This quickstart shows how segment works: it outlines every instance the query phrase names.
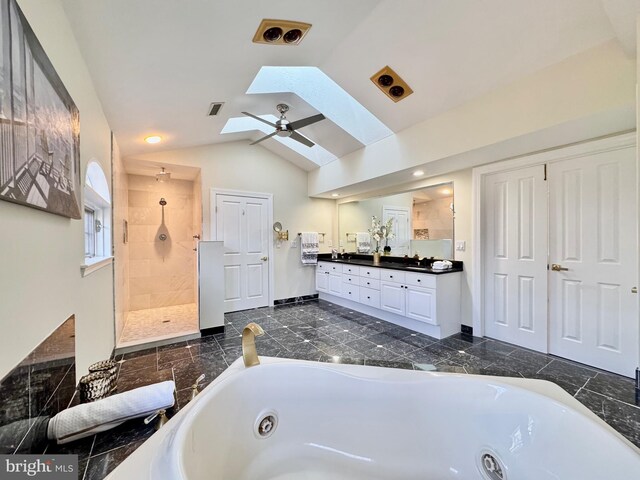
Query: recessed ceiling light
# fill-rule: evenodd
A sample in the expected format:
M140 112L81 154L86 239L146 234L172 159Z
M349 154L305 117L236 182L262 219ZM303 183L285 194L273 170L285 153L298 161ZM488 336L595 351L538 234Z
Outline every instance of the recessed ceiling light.
M440 192L443 194L448 195L452 193L450 189L446 188L445 188Z
M334 193L330 195L333 197L339 197L339 194L338 193Z
M417 170L413 172L413 176L418 177L424 175L424 171L420 170Z
M145 141L146 142L150 144L155 144L161 142L162 138L159 136L155 135L153 136L149 136L144 139Z

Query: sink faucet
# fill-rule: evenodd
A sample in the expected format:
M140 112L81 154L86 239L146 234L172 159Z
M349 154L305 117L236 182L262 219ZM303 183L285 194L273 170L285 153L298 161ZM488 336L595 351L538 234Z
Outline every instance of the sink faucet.
M258 324L251 322L243 328L242 337L242 348L245 367L255 366L260 364L255 344L255 337L263 335L264 331Z

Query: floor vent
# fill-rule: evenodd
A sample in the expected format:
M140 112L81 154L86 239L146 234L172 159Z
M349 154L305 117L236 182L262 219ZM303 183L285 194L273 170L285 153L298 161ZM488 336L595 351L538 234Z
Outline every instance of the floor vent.
M215 116L217 115L224 104L224 102L215 102L211 104L208 112L208 116Z

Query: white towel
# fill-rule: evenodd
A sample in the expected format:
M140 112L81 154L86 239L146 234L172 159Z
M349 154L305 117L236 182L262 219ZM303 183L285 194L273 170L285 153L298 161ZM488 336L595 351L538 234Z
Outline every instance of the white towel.
M369 232L357 232L356 235L356 244L358 253L366 253L370 252L371 248L371 238Z
M433 270L444 270L452 268L452 262L448 261L449 260L445 260L441 261L437 261L433 262L432 267Z
M301 261L303 265L316 265L319 251L319 234L316 232L302 232L301 235Z
M129 419L144 417L161 409L165 409L174 405L174 397L175 383L171 381L165 381L111 396L101 400L76 406L62 411L53 417L49 422L47 435L50 440L56 440L58 444L64 444L117 426Z

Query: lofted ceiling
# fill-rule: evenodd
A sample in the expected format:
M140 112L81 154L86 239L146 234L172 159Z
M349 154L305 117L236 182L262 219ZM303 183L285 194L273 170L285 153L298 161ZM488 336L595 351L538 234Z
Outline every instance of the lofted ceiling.
M204 0L177 1L173 0L61 0L123 156L245 139L248 143L265 135L258 131L220 135L227 120L246 111L259 115L276 115L276 103L290 104L289 121L320 113L294 93L246 94L247 90L262 66L317 66L393 131L394 133L578 53L617 37L629 55L635 55L635 28L636 0L301 0L295 2L279 0L239 0L227 2ZM312 23L312 28L298 47L255 44L251 41L262 18L277 18ZM364 146L328 119L300 131L338 158ZM368 78L388 64L413 88L414 94L395 104L377 89ZM266 148L308 170L318 167L278 142L268 140L250 148ZM226 102L217 117L207 117L209 104L217 101ZM164 136L162 144L149 146L142 139L151 133Z

